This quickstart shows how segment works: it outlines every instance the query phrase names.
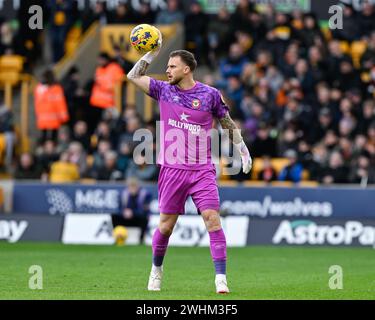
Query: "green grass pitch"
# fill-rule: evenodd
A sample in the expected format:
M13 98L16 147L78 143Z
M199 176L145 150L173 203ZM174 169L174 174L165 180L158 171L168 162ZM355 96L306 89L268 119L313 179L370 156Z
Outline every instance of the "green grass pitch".
M214 270L208 248L190 248L170 247L165 260L164 269L164 280L161 292L148 292L146 289L151 260L151 248L144 246L79 246L45 243L24 243L10 244L2 242L0 246L0 299L151 299L173 299L182 300L199 299L367 299L375 299L375 250L367 248L269 247L228 248L228 282L231 292L227 295L217 295L214 291ZM31 265L40 265L43 269L43 290L31 290L28 286L30 276L28 272ZM328 272L330 265L340 265L343 270L343 290L331 290L328 285L329 278L333 275Z

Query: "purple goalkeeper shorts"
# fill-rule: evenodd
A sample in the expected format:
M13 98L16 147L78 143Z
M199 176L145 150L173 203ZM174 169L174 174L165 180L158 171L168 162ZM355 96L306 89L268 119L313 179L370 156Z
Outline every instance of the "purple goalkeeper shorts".
M216 180L216 176L215 167L210 170L190 170L178 169L162 166L161 166L158 183L158 189L159 207L160 213L169 214L185 214L185 202L190 195L199 212L209 209L216 210L218 211L220 207L219 195Z

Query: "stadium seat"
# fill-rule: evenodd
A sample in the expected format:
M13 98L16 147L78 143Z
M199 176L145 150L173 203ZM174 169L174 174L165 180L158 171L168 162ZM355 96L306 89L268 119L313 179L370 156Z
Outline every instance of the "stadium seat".
M19 83L21 74L23 69L24 58L22 56L16 55L4 55L0 57L0 83L4 84L5 82L10 83L13 87L13 85L17 85Z
M350 54L350 46L348 41L340 41L340 47L343 53L346 54Z
M90 140L90 144L93 149L95 149L97 147L98 143L98 138L94 133L92 136L91 134Z
M360 68L360 60L364 52L366 51L367 47L367 43L364 41L353 41L351 45L351 49L350 53L352 57L355 68Z
M262 158L254 158L253 160L253 164L252 169L251 176L253 180L256 180L259 173L263 168L263 162Z
M332 38L332 33L328 26L326 27L322 27L321 30L323 34L326 41L330 41Z
M319 186L319 183L317 181L307 180L306 181L302 181L299 183L298 184L299 187L315 187Z
M4 164L4 160L6 149L6 139L5 134L0 134L0 165L2 165Z
M24 59L22 56L16 55L4 55L0 57L0 70L3 71L15 71L22 72L23 68Z
M239 183L237 181L233 180L223 180L225 181L220 181L219 184L221 186L235 187L239 185Z
M88 178L83 178L79 180L80 183L85 184L96 184L97 182L97 180L96 179Z
M271 186L276 187L293 187L294 185L294 183L289 181L273 181L272 183L271 181Z
M245 181L243 182L243 186L250 187L264 187L268 185L266 182L262 181L258 181L248 180L250 181Z
M277 176L283 168L290 162L287 158L272 158L271 161L272 166L276 172ZM261 158L254 158L253 161L252 173L251 174L252 180L256 180L258 175L263 169L263 159Z
M289 163L289 160L286 158L272 158L271 161L271 163L277 174L279 174L284 167Z
M302 176L302 181L306 181L309 180L310 176L309 171L305 169L304 171L303 169Z
M88 167L92 167L93 163L94 163L94 159L93 155L87 155L86 162L88 166Z

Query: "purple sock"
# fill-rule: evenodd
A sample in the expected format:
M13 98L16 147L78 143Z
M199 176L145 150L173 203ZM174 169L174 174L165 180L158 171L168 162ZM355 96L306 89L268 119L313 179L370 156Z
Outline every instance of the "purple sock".
M163 261L168 245L169 240L169 236L165 236L160 232L159 228L157 228L154 233L152 241L153 260L153 264L158 267L162 266Z
M209 232L210 242L210 248L211 254L215 268L216 274L226 274L226 240L225 235L222 229L219 230L211 232Z

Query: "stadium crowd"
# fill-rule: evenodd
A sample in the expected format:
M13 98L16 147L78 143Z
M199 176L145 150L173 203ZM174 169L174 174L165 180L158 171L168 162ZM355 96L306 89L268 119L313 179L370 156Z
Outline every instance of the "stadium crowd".
M105 4L99 1L93 9L82 16L82 26L85 30L94 20L104 24L117 23L184 24L186 49L194 52L200 65L209 68L210 72L201 80L220 89L231 110L232 117L242 129L244 137L253 157L264 159L261 171L246 176L242 173L229 177L238 181L254 179L270 182L275 180L298 182L303 179L317 181L324 184L341 183L375 184L375 7L365 2L362 12L357 12L349 5L344 6L343 30L331 30L320 27L314 14L295 11L289 14L277 12L270 6L259 12L251 1L241 0L233 13L222 7L216 16L204 13L199 3L192 0L188 12L184 11L177 0L168 0L168 9L153 13L148 3L142 3L140 12L133 12L127 4L121 4L112 12L106 10ZM62 182L88 178L100 180L122 180L133 175L144 181L157 181L158 169L156 165L138 165L133 159L132 152L135 146L131 135L139 128L145 127L155 132L155 120L145 124L133 106L126 105L120 115L109 105L98 108L92 101L98 76L82 88L78 83L80 70L75 66L61 83L57 83L51 74L45 73L41 84L63 88L62 113L58 126L44 129L35 152L20 155L14 174L15 179L39 179ZM112 74L123 75L129 71L131 63L123 59L120 52L113 58L103 53L99 56L97 73L111 65L117 70ZM12 50L7 22L1 22L0 55ZM74 10L64 1L64 10L59 7L63 1L55 0L50 8L50 18L55 12ZM54 30L53 22L73 23L55 18L50 24L50 33L61 32L62 38L53 35L54 41L63 41L67 31ZM272 166L271 158L287 158L287 163L278 173ZM55 44L54 62L61 58L61 44Z

